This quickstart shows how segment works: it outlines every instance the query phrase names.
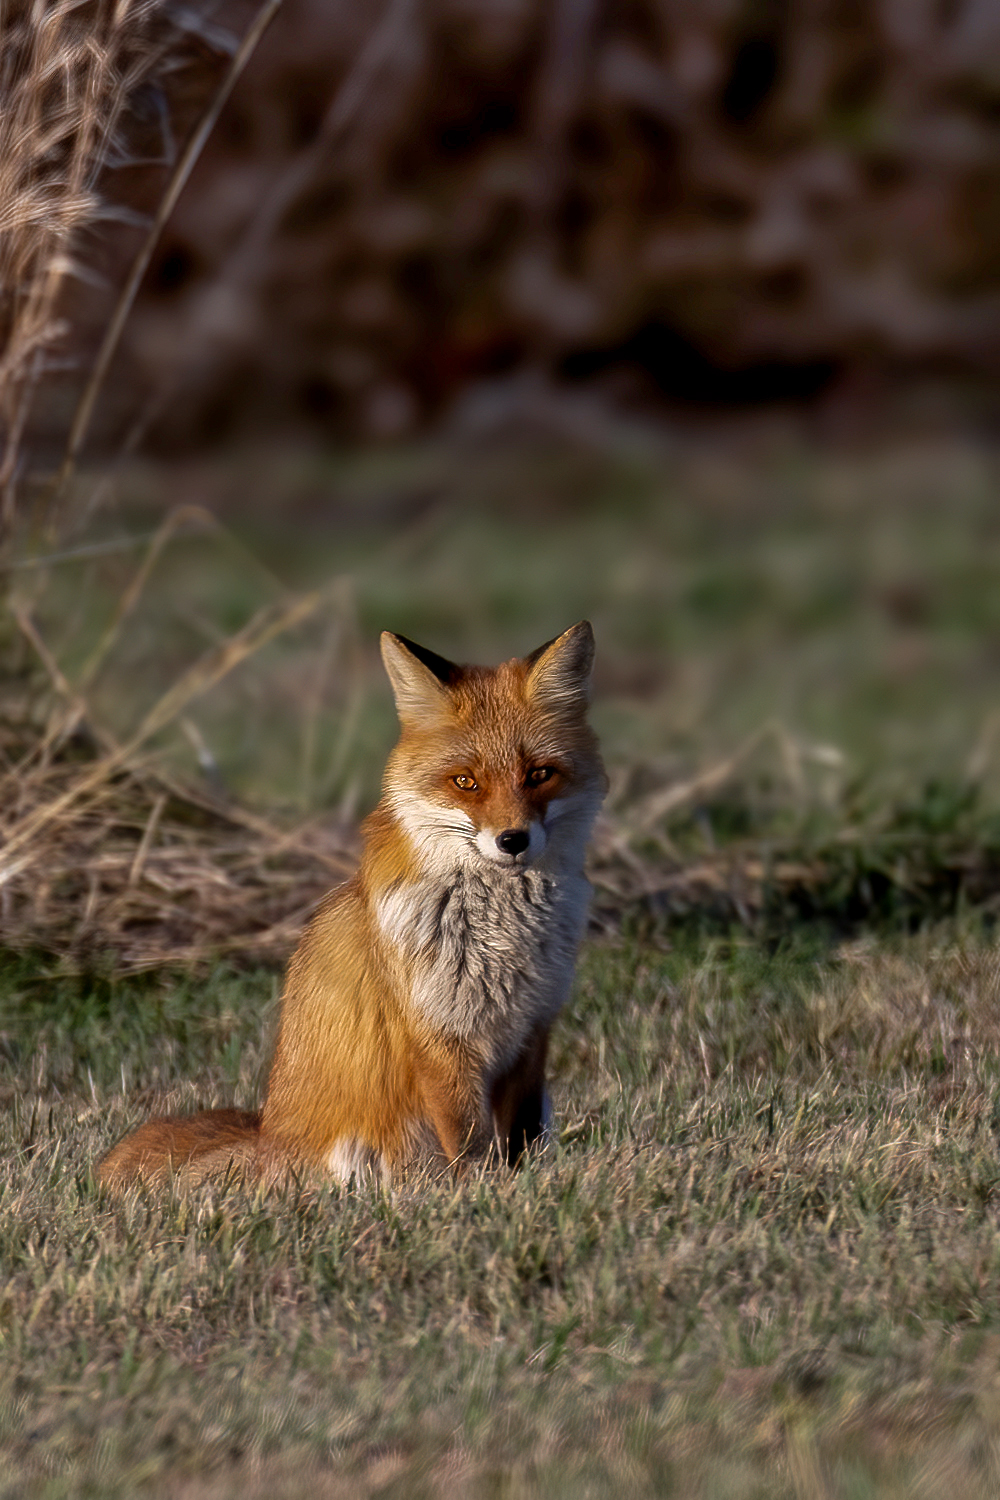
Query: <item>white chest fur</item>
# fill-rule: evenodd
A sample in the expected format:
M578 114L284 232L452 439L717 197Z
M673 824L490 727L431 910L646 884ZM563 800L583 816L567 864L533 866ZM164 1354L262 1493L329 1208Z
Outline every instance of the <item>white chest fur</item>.
M551 1021L567 998L590 893L589 884L581 874L559 875L530 868L518 872L484 867L453 870L447 878L430 878L395 888L379 903L378 916L384 937L404 951L416 976L411 1000L435 1030L478 1045L490 1069L511 1063L534 1024Z

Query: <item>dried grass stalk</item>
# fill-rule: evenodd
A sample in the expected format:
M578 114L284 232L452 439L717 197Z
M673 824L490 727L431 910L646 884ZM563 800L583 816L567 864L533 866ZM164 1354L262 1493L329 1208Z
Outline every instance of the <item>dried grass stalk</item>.
M78 767L58 762L41 773L18 780L17 799L19 815L43 825L43 832L6 864L0 887L0 945L19 950L39 950L58 955L64 969L112 967L120 973L155 967L205 965L224 955L239 963L278 962L288 955L313 907L330 886L350 873L355 863L352 831L309 824L290 833L176 782L154 765L135 764L93 787L88 802L54 820L47 811L78 784Z
M0 543L8 539L13 525L21 446L34 392L49 367L53 350L63 331L58 305L81 232L102 214L97 182L115 145L127 103L158 61L162 52L156 37L159 7L146 0L60 0L17 4L5 6L0 41L0 326Z
M316 824L285 830L227 801L178 784L154 759L140 754L148 740L180 716L188 704L284 630L294 627L317 608L324 596L316 593L265 607L238 632L194 663L153 706L126 742L119 744L97 727L83 691L68 682L31 617L22 609L19 621L66 712L50 717L50 731L40 738L32 716L0 716L0 944L19 949L41 948L58 953L66 964L86 966L109 959L119 970L204 962L224 953L251 962L284 957L310 910L327 888L354 868L353 833Z
M223 677L284 630L294 627L315 610L323 595L318 591L281 606L265 605L239 632L195 662L151 708L125 744L112 747L82 774L70 780L55 796L39 800L28 815L3 826L4 841L0 857L0 884L23 865L19 853L29 845L35 845L50 825L72 817L77 805L100 795L147 741L177 718L192 700L214 687ZM24 781L26 772L20 767L18 773Z

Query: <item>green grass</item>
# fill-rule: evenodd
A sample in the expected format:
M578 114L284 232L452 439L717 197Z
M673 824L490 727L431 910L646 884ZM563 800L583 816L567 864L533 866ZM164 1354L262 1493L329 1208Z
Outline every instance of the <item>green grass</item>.
M1000 1434L1000 956L973 921L840 946L808 929L778 945L690 934L665 950L630 941L586 949L574 1000L557 1029L552 1063L559 1140L524 1171L399 1188L254 1198L233 1189L113 1205L96 1195L88 1164L122 1129L153 1108L252 1099L265 1055L274 976L219 973L200 985L165 976L121 983L43 978L30 963L9 964L0 983L5 1095L0 1218L0 1486L12 1495L416 1495L927 1496L995 1494Z
M1000 652L1000 531L995 454L969 442L928 439L852 456L819 454L792 440L753 450L691 444L666 455L623 447L604 453L555 442L412 448L350 457L228 453L195 469L135 471L122 479L122 507L105 534L147 531L169 505L191 499L212 503L234 529L241 545L200 532L171 542L92 690L97 716L122 735L189 662L285 585L302 588L339 581L331 606L306 627L274 643L190 711L232 789L257 800L322 808L370 805L396 724L376 649L379 630L391 627L459 660L493 660L532 648L582 616L593 619L599 648L595 716L612 768L635 779L661 781L715 762L768 722L782 726L739 771L739 799L765 809L833 808L836 820L852 816L843 799L915 799L928 781L978 779L989 807L1000 808ZM64 564L29 589L37 619L69 678L87 657L138 561L127 551ZM165 747L188 775L197 771L190 742L175 731Z

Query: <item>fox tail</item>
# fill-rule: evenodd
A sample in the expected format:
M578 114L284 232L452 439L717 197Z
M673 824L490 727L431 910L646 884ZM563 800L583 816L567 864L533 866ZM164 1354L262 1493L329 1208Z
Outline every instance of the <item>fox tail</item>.
M255 1172L258 1166L260 1123L259 1113L230 1109L216 1109L189 1116L152 1118L122 1139L102 1158L97 1167L98 1183L114 1192L120 1192L134 1183L163 1183L174 1177L187 1183L222 1174L230 1166L238 1172Z

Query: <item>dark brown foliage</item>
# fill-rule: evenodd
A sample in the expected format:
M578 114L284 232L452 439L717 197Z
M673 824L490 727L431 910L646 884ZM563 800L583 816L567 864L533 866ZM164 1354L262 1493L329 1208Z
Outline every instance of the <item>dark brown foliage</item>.
M997 116L995 7L977 0L955 6L722 4L478 3L390 1L380 12L288 0L207 152L166 236L133 328L131 354L150 386L173 392L161 433L218 433L265 414L300 412L330 428L382 437L402 432L439 410L470 383L531 365L578 377L626 364L670 399L735 403L815 394L861 367L992 369L997 351Z

